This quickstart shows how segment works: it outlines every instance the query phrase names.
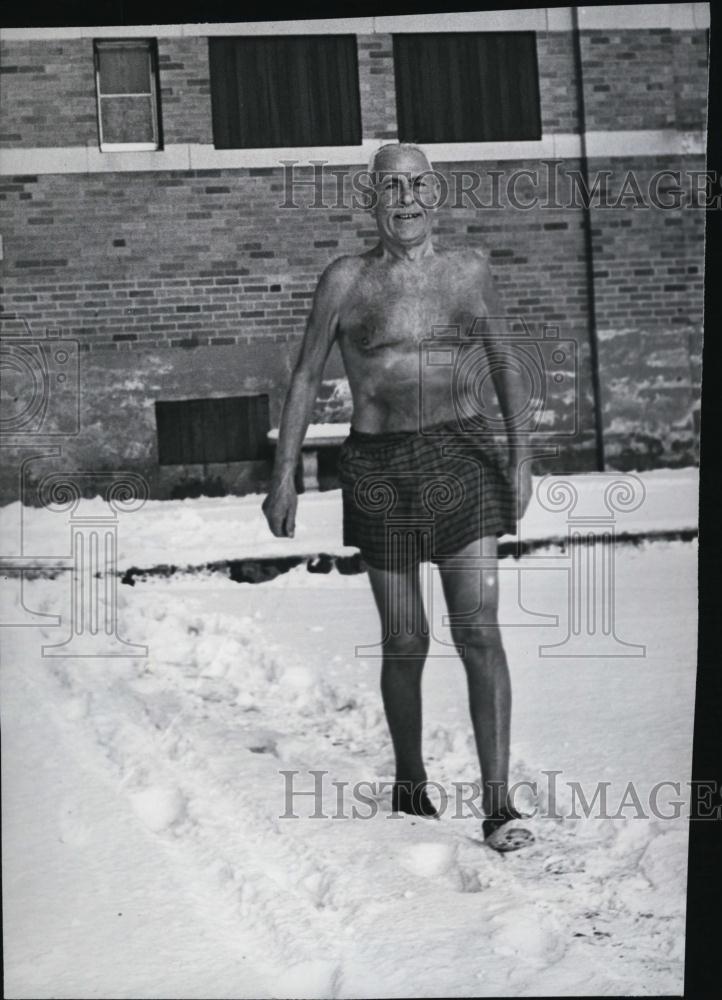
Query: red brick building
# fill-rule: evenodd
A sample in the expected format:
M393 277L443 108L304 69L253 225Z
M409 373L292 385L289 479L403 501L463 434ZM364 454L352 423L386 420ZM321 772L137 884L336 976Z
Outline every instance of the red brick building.
M256 23L6 29L1 32L0 230L3 236L4 366L21 388L33 378L18 360L23 353L43 369L37 377L43 408L11 401L3 422L21 448L54 441L63 449L56 466L69 470L136 469L148 478L154 496L168 496L189 480L219 481L235 490L259 489L268 473L264 433L277 419L316 280L330 259L374 245L376 229L367 211L350 201L352 180L383 140L418 139L448 183L448 196L438 212L437 239L451 246L472 244L488 250L509 317L523 317L535 336L549 325L578 346L578 429L559 439L559 453L545 468L594 468L601 441L608 467L624 469L690 464L697 459L704 248L704 172L708 5L660 4ZM75 356L58 361L46 347L48 329L78 344L79 375L56 379ZM571 395L550 402L550 425L573 427ZM342 371L335 351L327 369L326 398ZM3 502L17 496L15 472L3 481ZM588 211L578 190L584 178L594 190ZM343 415L320 400L317 420ZM56 460L48 457L32 466L35 478Z

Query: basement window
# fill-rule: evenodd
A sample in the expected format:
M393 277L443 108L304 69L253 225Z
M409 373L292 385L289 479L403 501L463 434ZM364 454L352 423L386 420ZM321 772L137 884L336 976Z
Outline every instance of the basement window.
M94 41L94 52L99 138L101 152L128 151L153 151L162 148L159 100L157 46L154 39Z
M247 396L167 401L155 401L159 465L186 465L265 460L269 457L270 449L267 437L270 427L268 394Z

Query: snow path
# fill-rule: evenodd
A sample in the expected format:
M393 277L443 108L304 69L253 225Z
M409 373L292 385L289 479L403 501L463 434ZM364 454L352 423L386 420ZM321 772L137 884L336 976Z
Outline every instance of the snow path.
M145 864L138 876L149 880L146 904L157 919L183 923L195 982L210 996L399 996L672 993L681 991L687 837L684 820L531 820L539 841L523 855L500 857L481 845L477 820L444 816L439 822L390 817L388 796L381 796L378 815L365 820L311 819L312 798L294 799L298 819L284 819L283 770L302 772L298 787L310 787L309 769L326 769L323 810L330 817L338 807L333 782L390 778L391 754L378 693L325 673L295 643L292 627L274 643L261 619L213 610L215 589L244 588L208 578L203 602L186 595L182 580L121 590L120 634L150 647L149 659L87 660L41 659L37 635L55 641L54 629L10 630L3 680L5 773L16 781L36 742L74 746L91 794L77 788L69 800L78 819L56 819L65 843L103 836L94 816L107 808ZM163 950L141 985L128 973L123 993L108 992L127 954L112 938L97 941L99 952L115 952L115 968L109 973L106 960L67 967L65 945L49 953L38 971L30 938L43 950L25 922L24 957L13 956L10 972L22 995L68 996L167 996L183 970L170 967L162 981ZM426 745L437 781L476 780L476 765L468 727L444 719L430 730ZM61 578L27 583L30 605L43 612L64 611L65 583ZM24 895L22 880L13 886L20 850L19 835L6 860L11 881L5 896L21 912ZM663 549L661 562L688 569L694 562L694 547L676 543ZM169 883L190 900L192 913L165 911ZM511 767L516 778L539 778L540 768L515 755ZM305 607L309 624L324 593L309 587ZM651 578L661 555L652 546L650 560L633 563ZM108 878L103 852L93 863L100 884ZM659 702L655 718L665 724L668 705ZM679 720L682 733L691 732L691 718ZM53 761L42 785L57 777ZM686 780L686 758L674 776ZM350 598L359 579L347 578ZM346 814L354 803L344 795Z

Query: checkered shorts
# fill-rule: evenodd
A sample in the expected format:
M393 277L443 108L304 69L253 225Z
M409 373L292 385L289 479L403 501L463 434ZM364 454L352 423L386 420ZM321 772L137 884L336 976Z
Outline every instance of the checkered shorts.
M343 499L343 544L359 548L366 563L376 568L401 569L420 561L440 562L478 538L516 533L516 503L505 457L499 445L487 436L460 430L455 424L444 424L421 432L411 431L369 434L353 430L342 446L338 467Z

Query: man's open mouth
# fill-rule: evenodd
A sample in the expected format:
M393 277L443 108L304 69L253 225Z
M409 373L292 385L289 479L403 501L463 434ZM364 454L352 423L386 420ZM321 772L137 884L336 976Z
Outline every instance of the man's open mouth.
M420 212L414 212L410 213L397 214L395 217L400 220L409 220L422 217Z

